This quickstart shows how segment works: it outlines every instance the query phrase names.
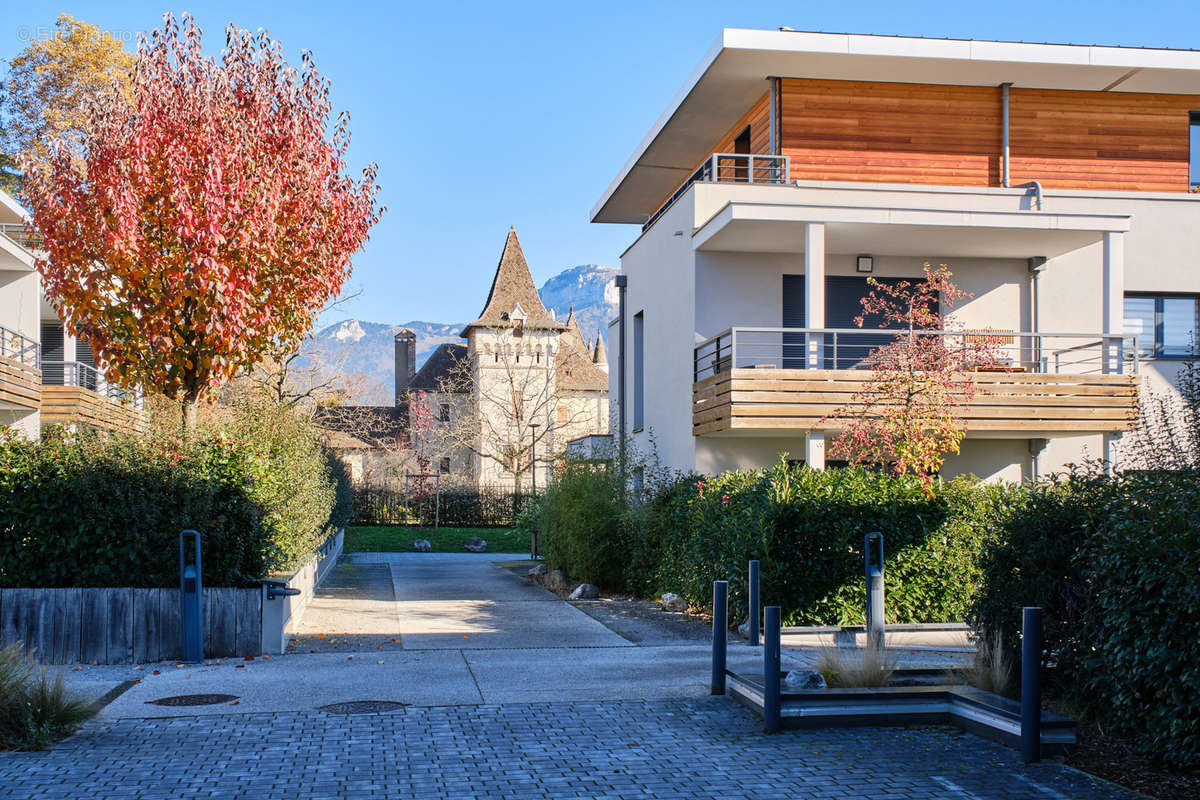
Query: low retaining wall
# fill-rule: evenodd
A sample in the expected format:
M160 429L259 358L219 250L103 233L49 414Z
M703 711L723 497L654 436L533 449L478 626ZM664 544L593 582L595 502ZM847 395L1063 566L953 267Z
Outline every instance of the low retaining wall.
M182 658L180 589L176 588L0 588L0 647L19 641L43 664L97 663L118 664L176 660ZM206 658L240 657L282 652L287 642L287 632L297 623L319 585L342 552L344 533L343 529L328 538L313 559L287 579L290 587L300 590L297 595L268 599L266 587L203 589L204 653Z
M182 657L180 591L176 588L81 588L37 589L0 589L0 644L20 641L43 664L83 663L116 664L173 660ZM261 588L205 588L203 592L206 657L229 657L260 653L262 633Z

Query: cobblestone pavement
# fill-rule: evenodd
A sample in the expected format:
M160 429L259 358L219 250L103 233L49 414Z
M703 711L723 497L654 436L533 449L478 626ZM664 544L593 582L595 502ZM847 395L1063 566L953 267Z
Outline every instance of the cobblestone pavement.
M1054 763L1021 766L1014 751L952 729L843 729L762 734L756 718L726 698L595 703L474 705L410 708L387 714L336 716L317 711L99 722L45 753L0 753L0 797L25 799L94 798L121 800L156 798L365 798L453 798L590 798L678 800L772 798L904 800L1115 800L1131 796Z

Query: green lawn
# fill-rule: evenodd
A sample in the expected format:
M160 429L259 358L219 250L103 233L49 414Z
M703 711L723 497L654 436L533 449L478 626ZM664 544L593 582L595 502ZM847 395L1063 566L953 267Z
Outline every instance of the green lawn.
M487 541L489 552L512 553L528 553L530 543L527 531L508 528L423 528L412 526L350 526L346 529L344 552L411 552L414 540L426 539L431 543L433 552L465 552L463 544L471 538L477 536Z

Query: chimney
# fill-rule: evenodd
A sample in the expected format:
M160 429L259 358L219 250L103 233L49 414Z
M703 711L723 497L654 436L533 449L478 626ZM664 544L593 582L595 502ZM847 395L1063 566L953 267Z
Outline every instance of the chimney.
M410 384L415 374L415 350L416 334L411 330L406 328L399 331L395 337L394 353L395 363L395 404L400 405L404 398L405 391Z

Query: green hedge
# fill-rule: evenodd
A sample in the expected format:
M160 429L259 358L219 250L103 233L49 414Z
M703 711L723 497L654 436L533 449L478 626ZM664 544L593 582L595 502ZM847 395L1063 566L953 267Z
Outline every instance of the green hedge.
M1003 518L1000 535L989 545L982 560L984 583L971 612L976 627L1000 631L1015 648L1021 605L1043 606L1047 651L1056 667L1053 690L1133 736L1147 754L1178 767L1200 762L1200 576L1200 472L1128 473L1118 478L1080 472L1025 490L1023 500Z
M628 552L622 516L622 493L614 472L591 465L570 463L558 471L556 477L539 501L541 548L552 569L562 569L577 580L608 587L623 587Z
M0 586L70 587L169 586L178 585L178 531L195 527L203 533L205 582L213 586L247 585L271 571L291 569L306 560L332 530L344 524L349 515L349 480L342 465L322 448L312 427L285 410L247 405L239 408L222 430L200 430L188 445L126 436L68 435L50 430L38 444L0 435Z

